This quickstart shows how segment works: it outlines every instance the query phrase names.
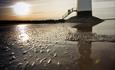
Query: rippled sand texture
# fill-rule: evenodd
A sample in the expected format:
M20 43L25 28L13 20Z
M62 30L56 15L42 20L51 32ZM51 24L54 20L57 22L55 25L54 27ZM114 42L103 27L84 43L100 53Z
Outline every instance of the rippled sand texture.
M115 66L115 54L114 56L115 50L115 43L113 42L108 41L104 42L96 39L97 40L92 39L93 35L94 36L96 35L93 33L89 34L91 35L91 39L87 40L82 36L80 37L76 37L76 35L74 34L81 35L77 33L77 29L66 26L62 24L56 24L52 25L46 24L29 24L27 25L18 25L4 26L0 27L0 70L113 70L115 69L114 64ZM112 39L111 37L108 39L112 40L111 39L113 40L114 37L112 35ZM107 36L108 37L103 37L104 39L109 37ZM73 41L74 38L78 38L74 40ZM83 33L86 34L88 33Z

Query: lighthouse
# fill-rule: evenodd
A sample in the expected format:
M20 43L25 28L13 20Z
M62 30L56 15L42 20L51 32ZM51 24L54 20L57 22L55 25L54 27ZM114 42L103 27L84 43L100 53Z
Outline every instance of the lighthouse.
M77 0L77 16L79 17L92 16L92 0Z
M72 24L70 23L74 23L75 24L71 27L77 28L79 30L77 31L82 31L86 32L89 31L87 32L92 31L92 28L93 26L98 24L104 21L104 20L101 19L94 16L93 17L92 10L92 0L77 0L77 7L75 13L76 11L76 15L72 17L70 17L70 18L66 20L66 22Z

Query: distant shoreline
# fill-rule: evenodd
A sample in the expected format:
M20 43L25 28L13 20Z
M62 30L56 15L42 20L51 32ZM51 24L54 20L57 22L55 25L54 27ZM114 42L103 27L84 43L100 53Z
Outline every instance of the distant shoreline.
M25 23L30 24L28 23L35 24L47 24L45 23L51 24L60 23L64 23L66 21L64 19L61 19L57 20L0 20L0 25L15 24L22 24L20 23L27 24Z

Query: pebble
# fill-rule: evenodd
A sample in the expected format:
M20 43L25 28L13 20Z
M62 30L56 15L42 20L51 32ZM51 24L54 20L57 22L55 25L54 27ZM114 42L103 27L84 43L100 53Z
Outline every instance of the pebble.
M40 49L40 53L43 53L45 51L41 50Z
M35 65L35 62L34 62L30 65L33 66Z
M12 52L11 55L14 55L16 53Z
M25 65L28 65L29 63L29 61L26 61Z
M50 49L47 49L46 52L49 53L50 51Z
M51 59L50 58L47 62L48 64L51 63Z
M24 61L27 61L27 58L25 56Z
M12 56L13 59L16 59L16 56Z
M53 57L56 57L57 55L57 53L54 53Z
M37 58L36 61L39 61L40 59L41 58Z
M41 63L48 58L44 58L40 60L40 64Z
M25 54L29 51L24 51L23 54Z
M35 49L34 52L37 53L38 53L38 50Z
M60 65L60 62L58 60L57 65Z
M17 66L19 66L23 65L23 63L18 63Z
M9 60L11 61L16 59L15 55L14 57L13 55Z

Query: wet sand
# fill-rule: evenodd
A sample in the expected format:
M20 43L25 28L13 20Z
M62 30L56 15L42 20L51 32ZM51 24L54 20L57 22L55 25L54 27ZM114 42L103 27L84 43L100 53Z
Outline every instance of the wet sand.
M115 68L115 43L113 42L95 42L83 40L75 41L70 41L66 39L70 36L70 33L75 33L76 31L76 29L62 24L56 24L52 25L48 24L28 24L24 25L20 24L22 25L16 25L4 26L0 27L0 70L114 70Z

